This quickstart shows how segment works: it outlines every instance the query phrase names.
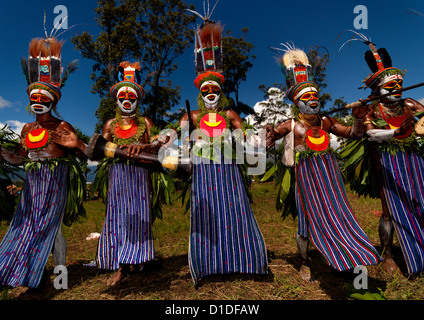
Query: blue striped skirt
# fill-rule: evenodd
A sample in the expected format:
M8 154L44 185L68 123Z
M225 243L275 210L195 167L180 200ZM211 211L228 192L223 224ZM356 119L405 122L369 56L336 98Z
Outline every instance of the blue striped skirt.
M414 153L410 152L409 153L399 152L395 155L383 151L380 155L380 160L382 167L383 182L384 192L390 214L392 218L398 239L407 265L408 273L415 273L424 270L424 220L424 160Z
M36 288L39 284L55 239L58 230L61 224L66 207L67 195L67 183L69 167L65 165L58 165L52 172L47 164L41 164L40 168L36 167L28 173L14 217L6 234L0 245L0 285L21 286Z
M267 274L267 255L265 243L257 222L251 209L239 169L236 164L211 163L211 164L200 163L193 165L191 192L191 224L189 250L189 265L191 274L195 285L201 277L213 274L242 273L257 274Z
M314 247L322 254L327 264L339 271L352 269L357 266L377 265L382 259L370 242L367 236L359 224L348 202L345 189L339 167L333 154L312 156L301 156L296 169L296 199L299 228L298 233L309 240Z
M107 210L104 224L99 241L97 253L97 265L100 269L113 270L118 270L121 264L142 264L155 258L155 254L152 227L151 202L151 195L150 180L148 170L139 166L123 164L114 164L109 167L108 178L108 189Z

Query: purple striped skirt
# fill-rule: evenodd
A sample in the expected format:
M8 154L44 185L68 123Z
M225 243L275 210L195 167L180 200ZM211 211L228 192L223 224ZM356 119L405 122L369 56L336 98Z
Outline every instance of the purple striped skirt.
M121 264L142 264L155 258L155 254L152 227L151 202L151 195L150 180L148 170L139 166L123 164L114 164L109 167L108 180L108 189L107 210L104 224L99 241L97 256L97 265L100 269L113 270L118 270Z
M384 192L390 214L392 218L398 239L407 265L408 273L415 273L424 270L424 174L424 160L413 152L399 152L394 155L390 153L384 152L380 154L380 160L382 167L383 182Z
M55 239L58 230L61 224L66 207L67 195L67 183L69 168L65 165L57 165L52 172L48 165L42 163L40 168L36 167L28 173L15 214L8 230L0 245L0 284L14 286L26 286L35 289L39 284Z
M382 259L370 242L367 236L359 224L348 202L345 189L339 167L333 154L311 156L301 156L296 169L296 199L299 227L298 233L309 240L314 247L322 254L328 265L340 271L352 269L358 266L377 265Z
M191 274L195 285L201 277L213 274L242 273L251 274L267 274L267 255L265 243L249 202L238 166L234 164L211 163L211 164L200 163L193 165L191 192L191 225L189 249L189 265Z

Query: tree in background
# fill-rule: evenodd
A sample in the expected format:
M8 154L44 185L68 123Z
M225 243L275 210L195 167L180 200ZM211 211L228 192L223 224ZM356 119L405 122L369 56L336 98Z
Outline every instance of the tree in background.
M290 112L291 105L285 102L285 89L283 85L277 83L269 87L267 87L263 84L259 86L259 90L261 90L264 94L264 100L257 103L254 107L255 113L246 118L253 120L255 129L258 130L267 124L271 124L275 126L287 119L291 116L291 110Z
M272 86L268 87L264 85L259 86L259 89L264 92L265 101L260 103L266 108L261 108L261 112L255 114L254 120L262 125L271 124L276 125L275 120L284 115L291 118L291 106L283 101L278 102L278 96L274 96L280 89L282 94L288 90L285 84L275 84ZM328 52L323 54L319 50L323 48L316 45L309 49L307 53L309 62L314 70L314 80L320 89L319 95L321 106L321 111L323 111L328 103L332 100L331 95L323 90L327 89L326 76L326 71L329 61L329 56ZM335 99L333 106L329 109L330 111L341 107L347 104L342 97L339 98ZM348 115L348 110L343 110L334 115L338 120ZM271 89L275 87L277 91ZM285 94L281 98L285 98Z
M94 61L91 78L94 82L92 92L100 95L101 101L95 115L99 120L95 127L97 132L101 130L105 121L115 116L116 103L110 98L109 90L115 81L112 70L122 61L129 60L129 61L138 60L142 67L142 72L145 76L146 85L150 87L141 103L144 107L144 116L148 116L159 126L164 123L166 112L176 105L180 99L178 87L173 88L171 81L164 81L168 76L178 68L175 61L193 41L193 32L189 26L196 18L186 12L187 6L182 0L122 0L118 2L114 0L99 0L96 10L96 20L101 32L96 38L87 32L75 37L71 41L84 58Z
M232 31L228 30L222 40L222 43L224 55L224 63L225 85L223 90L230 103L230 108L234 110L239 114L249 115L254 113L253 108L244 103L239 100L239 91L241 83L247 79L247 73L253 66L252 60L257 57L250 52L255 48L253 44L246 41L248 32L248 28L242 28L242 37L237 38L232 36ZM234 98L230 97L234 93Z

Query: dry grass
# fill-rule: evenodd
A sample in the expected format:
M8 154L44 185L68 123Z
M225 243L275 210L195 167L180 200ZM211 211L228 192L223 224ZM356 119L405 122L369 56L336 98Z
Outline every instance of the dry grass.
M95 259L97 241L84 240L90 232L101 232L104 216L104 204L99 200L85 202L88 217L70 227L64 227L64 233L68 243L67 265L69 278L69 290L55 290L51 282L44 290L27 292L17 297L20 288L3 288L2 299L57 300L344 300L348 299L345 288L353 283L353 273L339 273L325 265L319 253L315 250L311 250L313 276L314 282L303 282L298 274L300 262L296 247L295 236L297 229L297 222L291 218L282 221L280 214L276 212L274 202L276 191L272 183L252 184L254 200L252 207L267 245L269 262L269 274L265 276L249 275L224 275L207 277L201 280L197 287L193 286L189 271L187 254L189 229L190 223L188 214L184 214L179 202L175 203L173 207L164 207L164 218L154 222L155 247L157 259L146 266L145 272L132 271L124 281L115 287L110 287L105 283L112 274L84 265ZM379 292L387 299L403 300L424 298L421 288L424 283L424 278L419 277L408 279L401 275L391 275L384 272L380 266L368 267L368 283L370 292ZM348 191L349 199L360 223L377 249L380 250L377 228L378 218L370 212L380 208L379 201L359 198ZM405 272L398 243L395 241L396 260ZM8 226L4 223L0 227L0 239L4 236ZM51 258L46 266L51 274L54 266Z

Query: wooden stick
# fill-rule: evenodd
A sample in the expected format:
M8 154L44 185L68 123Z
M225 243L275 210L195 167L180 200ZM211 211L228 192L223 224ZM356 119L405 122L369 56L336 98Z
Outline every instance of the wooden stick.
M368 103L375 100L379 100L380 99L394 94L413 89L419 87L424 86L424 82L418 84L407 87L388 93L382 95L369 98L364 100L360 100L346 105L346 106L326 112L322 114L324 116L347 109L351 109L354 108L359 107Z

